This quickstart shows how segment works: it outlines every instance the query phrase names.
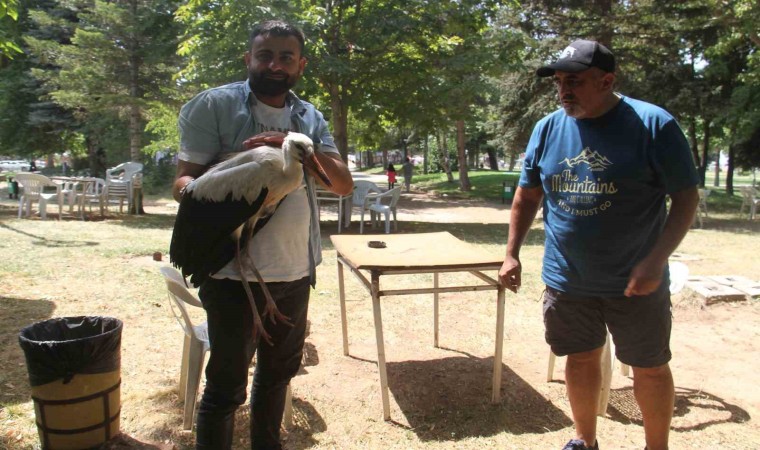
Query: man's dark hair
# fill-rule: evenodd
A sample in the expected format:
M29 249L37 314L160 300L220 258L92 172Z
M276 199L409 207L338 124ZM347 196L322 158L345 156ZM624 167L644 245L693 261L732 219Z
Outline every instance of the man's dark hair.
M305 40L305 36L302 30L293 25L281 20L271 20L255 25L250 34L248 46L249 50L251 48L254 40L258 35L284 37L293 36L299 41L301 54L303 55Z

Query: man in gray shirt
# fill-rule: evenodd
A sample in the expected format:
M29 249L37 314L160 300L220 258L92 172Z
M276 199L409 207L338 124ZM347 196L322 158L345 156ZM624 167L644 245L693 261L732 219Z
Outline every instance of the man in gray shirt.
M310 288L314 286L316 265L322 262L314 177L306 176L304 186L286 197L266 225L253 237L246 250L255 261L280 311L292 321L292 327L284 323L264 323L274 345L254 341L252 312L238 275L226 266L200 285L199 295L207 314L211 352L206 371L207 382L200 404L197 423L197 449L222 450L231 449L235 411L246 399L248 370L254 353L258 353L251 394L251 449L280 449L279 432L284 409L287 386L300 367L305 336ZM342 196L352 192L353 183L347 167L341 159L322 115L313 105L298 98L290 90L302 76L306 61L303 55L304 35L300 30L282 21L270 21L254 26L245 59L249 75L248 80L206 90L184 105L179 116L181 146L173 194L179 201L183 188L223 155L272 142L279 143L288 131L300 132L310 137L315 144L316 156L333 184L330 190ZM264 300L259 283L250 283L256 301Z

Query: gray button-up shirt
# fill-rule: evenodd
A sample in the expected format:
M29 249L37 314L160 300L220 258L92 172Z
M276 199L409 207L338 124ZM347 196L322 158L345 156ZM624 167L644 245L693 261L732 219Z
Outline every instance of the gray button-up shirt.
M179 159L192 163L206 165L217 159L223 154L245 150L242 142L258 133L252 109L258 100L252 93L248 81L241 81L203 91L183 106L179 115L180 148ZM313 140L316 151L327 153L339 153L322 114L311 103L301 100L291 92L286 96L286 103L291 109L291 130L305 134ZM310 209L310 275L312 286L316 281L316 267L321 261L321 243L318 208L316 200L314 179L310 176L305 176Z

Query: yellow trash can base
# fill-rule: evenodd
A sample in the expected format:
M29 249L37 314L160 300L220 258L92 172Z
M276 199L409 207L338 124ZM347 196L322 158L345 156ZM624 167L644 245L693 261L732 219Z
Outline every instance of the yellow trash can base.
M120 402L120 370L108 373L90 375L86 374L77 375L66 385L61 380L32 388L32 393L39 436L44 449L57 450L79 450L99 446L119 434Z

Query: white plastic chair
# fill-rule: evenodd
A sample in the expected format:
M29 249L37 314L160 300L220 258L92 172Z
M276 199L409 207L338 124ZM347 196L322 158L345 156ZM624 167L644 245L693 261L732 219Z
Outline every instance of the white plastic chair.
M76 193L77 200L84 208L84 205L89 205L90 212L92 212L92 204L95 203L99 206L101 217L104 217L106 201L105 192L106 194L106 183L104 179L100 178L89 179L91 180L86 184L85 193Z
M179 388L179 395L180 401L184 401L183 424L183 429L190 430L194 421L197 399L206 352L210 351L210 345L207 322L194 325L186 307L188 305L202 308L202 303L186 286L184 277L175 269L167 266L160 269L166 283L172 312L185 333L182 358ZM283 421L284 427L289 428L292 423L292 391L289 383L287 390Z
M601 355L602 367L602 386L598 405L597 406L597 415L604 416L606 412L609 400L611 380L616 359L614 355L613 345L609 331L608 331L605 344ZM689 271L688 266L680 262L669 262L670 282L669 289L672 296L681 291L685 285L689 275ZM547 373L547 382L552 382L556 356L550 349ZM630 367L622 362L620 364L620 371L623 376L628 376Z
M133 191L137 184L141 183L143 164L136 162L126 162L106 170L106 182L105 197L108 204L118 201L119 207L119 212L123 213L123 204L126 199L129 211L132 209L133 201Z
M351 217L353 213L353 209L356 207L361 208L362 223L364 211L368 208L369 204L367 196L372 193L382 193L383 191L373 182L365 180L356 180L354 183L354 188L351 199L351 203L346 212L347 216L347 224L347 229L351 221Z
M760 204L760 197L758 197L757 191L751 186L743 186L739 188L742 198L742 203L740 207L740 216L746 206L747 210L748 208L749 220L752 220L757 213L757 209Z
M379 220L381 213L385 218L385 234L390 233L390 215L393 214L394 227L394 231L397 231L397 213L396 206L400 198L401 192L401 187L397 187L384 193L377 195L372 194L365 197L365 202L370 202L374 199L374 202L369 204L366 209L370 211L372 223L374 227ZM361 213L360 234L363 234L364 218L365 209L363 208Z
M172 312L185 333L182 357L179 387L179 399L184 402L183 429L188 430L192 429L199 387L204 364L205 355L210 349L210 343L208 337L208 330L206 321L195 326L187 310L187 305L203 308L200 300L192 293L188 289L182 276L176 269L169 267L162 267L160 270L165 279Z
M57 183L61 184L61 194L63 198L63 203L68 204L69 208L69 213L73 212L73 209L76 202L76 193L78 186L78 182L71 180L67 180L65 181L57 181Z
M31 214L31 207L33 202L38 202L41 220L46 220L46 211L47 203L52 200L56 201L59 209L58 220L61 218L63 207L63 197L60 185L54 182L49 178L41 174L29 173L19 173L14 178L23 189L23 193L19 198L19 207L18 218L24 216L29 217ZM55 187L55 192L48 193L44 192L45 187Z

